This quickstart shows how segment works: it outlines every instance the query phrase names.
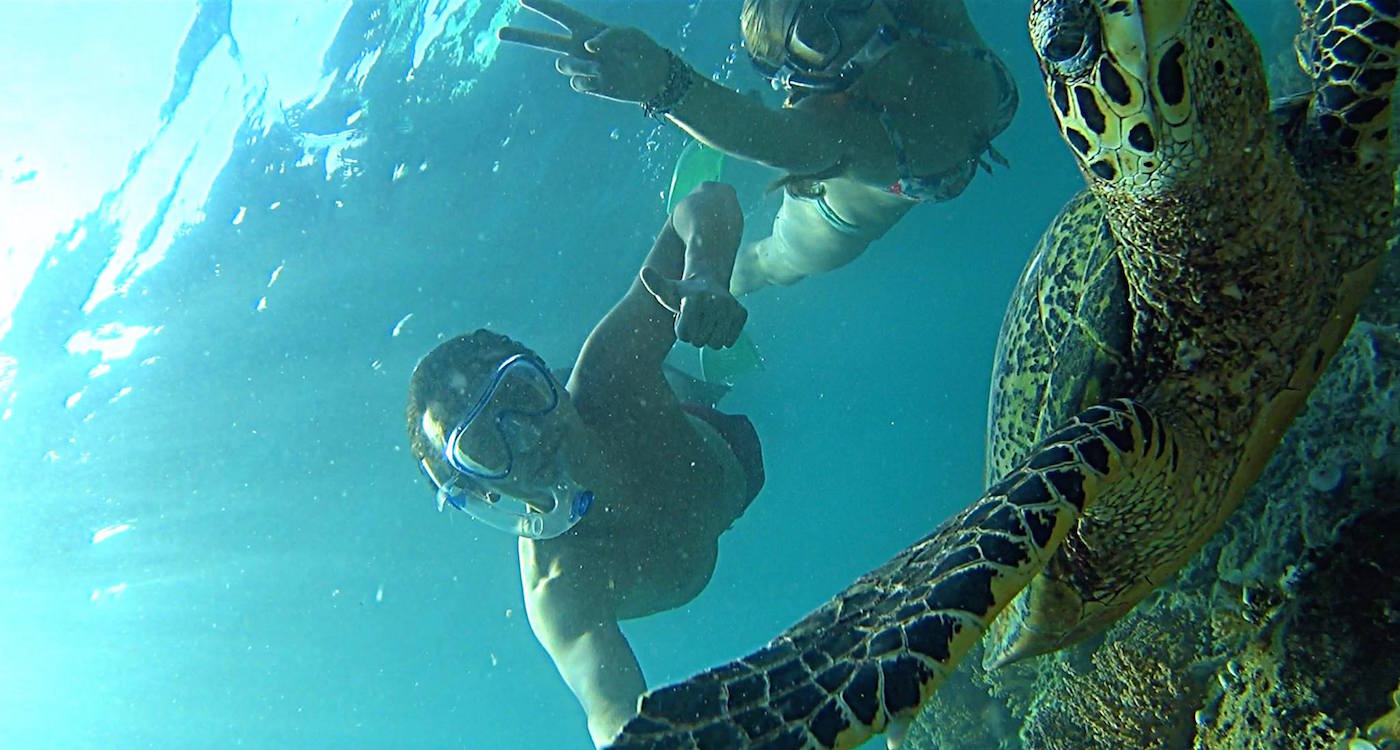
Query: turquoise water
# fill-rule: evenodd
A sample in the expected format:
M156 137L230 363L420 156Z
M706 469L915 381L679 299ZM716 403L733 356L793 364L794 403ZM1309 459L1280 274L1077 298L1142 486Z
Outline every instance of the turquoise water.
M0 245L5 245L0 337L0 587L0 748L286 747L589 748L583 716L524 621L513 542L457 514L437 514L404 444L402 414L409 370L441 338L486 325L527 342L555 365L566 365L594 322L624 290L664 217L664 191L683 138L628 106L572 94L544 54L489 43L515 6L471 1L416 4L234 2L230 40L213 34L183 97L170 98L178 53L195 12L188 3L0 5L7 116L0 120ZM969 0L974 20L1018 75L1022 108L997 146L1013 163L947 204L919 208L849 269L745 299L768 368L738 384L724 408L750 415L763 440L769 480L763 494L723 540L714 582L686 608L624 625L652 686L675 680L753 649L979 494L989 366L1005 300L1037 235L1080 180L1049 119L1024 29L1025 4ZM606 20L634 23L735 87L762 85L735 50L738 0L578 3ZM1286 0L1238 3L1270 51L1280 50L1295 19ZM731 169L755 233L772 221L766 171Z

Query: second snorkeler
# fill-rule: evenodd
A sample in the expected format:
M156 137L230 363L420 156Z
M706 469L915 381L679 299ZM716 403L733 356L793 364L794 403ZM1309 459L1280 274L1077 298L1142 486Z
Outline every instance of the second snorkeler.
M745 44L755 67L787 95L782 109L770 109L759 100L713 82L636 28L609 26L556 0L522 0L522 5L562 25L568 35L511 27L500 30L500 39L560 53L556 66L576 91L641 105L646 113L667 118L706 145L738 158L784 170L784 199L768 237L741 248L730 290L740 295L771 284L786 284L848 264L893 226L917 203L951 199L961 193L979 169L1001 160L990 143L1010 122L1019 100L1009 71L979 36L960 0L745 0L740 17Z

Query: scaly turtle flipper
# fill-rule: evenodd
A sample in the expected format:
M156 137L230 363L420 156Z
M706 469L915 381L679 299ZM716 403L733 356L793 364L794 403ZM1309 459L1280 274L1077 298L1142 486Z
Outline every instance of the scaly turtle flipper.
M1319 131L1364 165L1383 164L1388 157L1391 126L1391 91L1400 63L1396 53L1396 36L1400 31L1400 5L1390 0L1296 0L1303 23L1294 45L1300 64L1314 83L1314 111Z
M1142 406L1119 400L1086 410L1036 448L1029 459L967 509L853 585L758 652L674 686L651 692L641 700L639 716L628 722L608 750L718 750L730 748L852 748L896 722L911 720L1007 603L1041 570L1084 510L1138 495L1128 489L1163 480L1177 464L1179 451L1162 423Z

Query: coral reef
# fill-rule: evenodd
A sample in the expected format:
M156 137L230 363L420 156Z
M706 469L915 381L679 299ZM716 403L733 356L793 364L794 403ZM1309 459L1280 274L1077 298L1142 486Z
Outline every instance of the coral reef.
M981 660L975 657L968 659L967 668L959 670L943 685L923 712L920 721L912 724L904 747L923 748L947 747L978 748L988 750L1011 750L1020 746L1017 736L1019 722L1013 718L1011 710L1001 702L986 700L985 674L973 663ZM942 744L940 738L957 738L954 745ZM1029 673L1033 680L1034 670Z
M1180 669L1177 665L1194 663L1204 646L1199 613L1187 604L1164 603L1154 609L1153 617L1133 618L1090 654L1088 669L1077 668L1069 657L1060 660L1057 679L1048 679L1032 705L1021 737L1026 747L1095 750L1117 750L1127 747L1154 749L1185 747L1194 734L1196 708L1204 699L1210 672L1194 668Z

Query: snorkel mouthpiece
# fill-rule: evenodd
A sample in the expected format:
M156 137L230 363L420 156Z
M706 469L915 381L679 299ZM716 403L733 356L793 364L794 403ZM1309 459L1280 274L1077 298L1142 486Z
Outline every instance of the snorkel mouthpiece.
M436 500L439 512L449 505L468 514L478 521L498 530L521 537L538 540L557 537L574 527L591 509L595 496L593 492L583 488L565 475L551 490L554 502L549 511L542 511L522 499L502 494L485 495L473 490L461 487L457 479L438 486ZM436 482L424 461L425 473Z

